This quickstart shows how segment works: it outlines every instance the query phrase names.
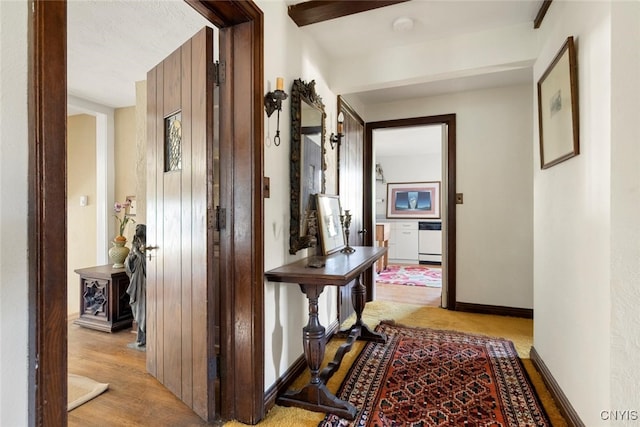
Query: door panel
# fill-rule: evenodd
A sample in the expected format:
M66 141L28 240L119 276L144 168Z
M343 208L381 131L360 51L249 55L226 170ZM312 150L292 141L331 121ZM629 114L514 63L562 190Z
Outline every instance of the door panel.
M147 370L166 387L205 420L212 420L216 413L215 401L215 344L216 313L214 309L218 290L214 267L214 233L208 222L213 202L214 174L213 155L215 151L213 135L214 85L209 71L213 63L213 30L206 27L148 73L148 127L149 131L147 199L148 207L148 245L159 247L148 253L147 272Z
M365 230L363 219L364 196L363 192L364 178L364 154L363 150L364 136L364 123L340 98L339 109L344 115L344 121L343 128L344 136L339 146L339 192L342 210L349 209L352 216L349 239L349 245L358 246L366 244L366 235L362 232ZM355 281L346 286L340 287L339 304L339 318L340 324L354 312L351 300L351 292Z

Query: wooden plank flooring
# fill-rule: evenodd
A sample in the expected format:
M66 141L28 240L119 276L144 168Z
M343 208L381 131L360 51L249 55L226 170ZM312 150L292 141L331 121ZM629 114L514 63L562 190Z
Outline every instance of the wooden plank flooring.
M68 364L70 373L86 376L100 382L109 383L109 389L103 394L68 413L68 425L80 427L129 426L187 426L218 425L222 424L208 424L146 372L145 360L146 353L128 348L127 344L135 341L135 336L129 329L111 334L84 328L69 322L68 329Z

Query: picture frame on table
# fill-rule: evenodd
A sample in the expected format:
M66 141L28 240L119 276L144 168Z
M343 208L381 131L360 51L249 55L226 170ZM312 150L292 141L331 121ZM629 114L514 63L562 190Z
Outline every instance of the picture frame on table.
M578 99L578 82L576 52L573 36L569 36L556 56L537 83L540 155L541 169L546 169L579 155L579 122Z
M441 199L440 190L441 184L439 180L432 182L387 183L387 209L386 214L387 218L439 219L441 215L440 211Z
M339 197L334 195L317 194L316 199L316 206L318 217L319 236L321 241L322 251L325 256L338 251L345 247L345 238L340 216L342 215L342 211Z

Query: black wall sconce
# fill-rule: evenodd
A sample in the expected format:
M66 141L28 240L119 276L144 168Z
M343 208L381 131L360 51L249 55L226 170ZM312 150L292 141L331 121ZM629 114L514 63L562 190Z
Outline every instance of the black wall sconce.
M283 78L279 76L276 80L276 91L269 92L265 95L264 100L265 110L269 118L272 115L274 111L278 111L277 120L277 127L276 134L274 138L274 144L279 147L280 143L279 114L282 108L282 101L286 99L287 95L283 89Z
M331 134L329 140L332 151L335 147L340 141L343 136L343 130L344 116L343 112L340 112L337 119L338 120L337 131L337 135Z

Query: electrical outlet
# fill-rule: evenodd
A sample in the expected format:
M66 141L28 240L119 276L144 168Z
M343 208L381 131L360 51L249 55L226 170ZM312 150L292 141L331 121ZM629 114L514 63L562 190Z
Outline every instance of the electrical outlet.
M463 204L463 193L456 193L456 204Z

